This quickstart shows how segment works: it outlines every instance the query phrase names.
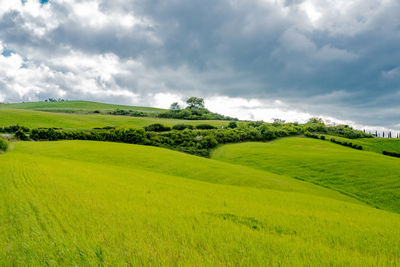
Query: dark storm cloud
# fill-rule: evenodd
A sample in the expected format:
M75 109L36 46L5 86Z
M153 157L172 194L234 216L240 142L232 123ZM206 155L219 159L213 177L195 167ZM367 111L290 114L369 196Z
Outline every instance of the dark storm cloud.
M396 0L383 2L374 0L364 1L300 1L296 0L276 1L214 1L162 1L158 0L116 1L97 1L98 5L91 6L84 15L79 15L76 6L88 1L64 0L45 3L49 15L42 17L16 9L0 13L0 42L37 65L44 64L57 73L66 74L42 80L58 85L67 97L80 96L75 86L80 83L67 81L71 66L63 63L61 55L78 52L84 57L112 54L117 56L122 70L111 73L112 80L107 80L107 85L139 95L144 99L146 94L160 92L170 92L185 95L198 94L205 97L216 95L264 99L279 99L291 105L297 110L354 121L360 124L377 125L398 128L400 112L397 106L400 102L400 17L400 4ZM133 26L123 26L118 19L128 14L137 20ZM85 66L75 72L74 80L92 78L78 73L89 68ZM112 96L114 100L121 102L123 97ZM60 57L60 62L54 62L51 57ZM42 33L33 31L32 27L42 29ZM108 95L96 96L106 100ZM90 18L99 19L89 24ZM91 13L95 7L98 13ZM89 92L88 97L93 99Z

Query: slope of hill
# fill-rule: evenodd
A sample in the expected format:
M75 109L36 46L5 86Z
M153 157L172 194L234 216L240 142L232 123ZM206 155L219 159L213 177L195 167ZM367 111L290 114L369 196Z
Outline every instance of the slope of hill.
M328 141L332 138L333 138L338 141L350 143L362 146L364 151L368 151L375 152L380 154L384 151L388 151L400 153L400 139L394 138L367 138L351 139L335 136L333 136L325 135L327 141Z
M10 151L0 156L0 265L223 265L274 266L278 265L295 266L339 266L394 265L399 264L400 215L380 210L343 200L335 200L330 190L266 172L152 147L96 142L67 141L63 142L16 142Z
M110 126L133 127L143 127L155 123L161 123L170 126L181 123L194 125L205 124L210 124L214 126L226 125L230 122L225 121L199 120L188 120L168 119L145 117L118 116L94 114L66 114L17 109L10 109L0 109L0 126L8 126L17 124L32 128L47 127L83 129L89 128Z
M122 105L110 104L87 101L73 100L75 101L46 102L42 101L38 102L28 102L20 103L4 104L0 104L0 108L21 109L36 110L41 111L64 112L70 112L70 113L82 111L92 111L96 110L101 111L108 111L118 109L130 110L146 112L159 112L166 111L163 109L148 107L132 106Z
M212 158L228 162L252 167L257 169L266 170L279 174L283 174L330 188L349 195L380 208L400 212L400 160L370 152L359 151L324 141L306 138L285 138L267 143L246 143L222 146L213 152Z

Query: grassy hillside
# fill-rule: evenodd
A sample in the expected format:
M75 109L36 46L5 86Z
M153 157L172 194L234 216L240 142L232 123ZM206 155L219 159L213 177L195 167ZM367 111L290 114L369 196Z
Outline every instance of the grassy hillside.
M67 142L16 142L10 151L0 156L0 265L134 265L184 265L311 266L333 266L400 265L400 215L343 200L334 199L331 191L285 177L230 164L151 147L93 142L71 141Z
M95 114L86 115L82 114L65 114L36 111L15 109L0 109L0 126L16 125L17 124L32 128L46 127L69 128L80 129L100 127L111 126L142 127L155 123L161 123L170 126L181 123L196 125L205 123L213 125L215 126L226 125L230 122L225 121L199 120L194 121L192 120L163 119L159 118L120 116L116 116Z
M146 112L160 112L165 110L151 107L129 106L123 105L109 104L87 101L81 101L77 100L77 101L48 102L40 101L42 102L28 102L22 103L4 104L0 104L0 108L21 109L58 112L67 112L92 111L96 110L101 111L108 111L117 109L132 110Z
M370 152L359 151L324 141L306 138L286 138L266 143L246 143L222 146L214 151L212 158L232 163L249 166L257 169L266 170L279 174L283 174L334 189L359 199L365 202L383 209L400 212L400 160Z
M400 139L392 138L370 138L350 139L341 137L333 136L328 136L330 135L326 136L326 140L329 141L331 137L332 138L342 142L350 142L354 144L361 145L365 151L369 151L374 152L381 154L384 150L394 152L400 153Z

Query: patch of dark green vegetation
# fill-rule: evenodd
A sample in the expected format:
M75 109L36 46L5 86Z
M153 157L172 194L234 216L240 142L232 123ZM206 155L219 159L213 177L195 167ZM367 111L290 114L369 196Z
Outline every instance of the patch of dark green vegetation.
M350 142L345 141L341 141L334 138L331 138L330 141L336 144L337 144L355 149L359 150L363 150L363 148L361 145ZM325 140L326 140L326 137L324 135L320 135L306 131L304 134L305 136L316 139Z
M146 117L150 116L150 113L140 112L142 111L127 110L118 109L111 111L106 114L115 115L125 116L142 117ZM100 113L100 111L96 110L92 113Z
M352 142L345 142L344 140L344 142L337 140L333 138L331 138L330 141L337 144L349 147L360 150L364 149L363 148L362 146L357 144L353 144Z
M4 151L3 152L7 151L8 147L8 142L1 137L0 138L0 151Z
M393 152L387 151L383 151L382 154L385 155L389 156L394 157L400 158L400 153Z

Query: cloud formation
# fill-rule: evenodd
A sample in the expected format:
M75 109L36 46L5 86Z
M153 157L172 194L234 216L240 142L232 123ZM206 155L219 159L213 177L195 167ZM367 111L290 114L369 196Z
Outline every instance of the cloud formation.
M247 114L245 118L268 119L275 115L301 121L307 115L325 116L362 125L379 126L400 130L400 62L400 2L396 0L254 0L248 1L226 0L183 1L137 0L130 1L80 0L18 1L1 1L0 10L0 101L25 101L56 97L71 99L85 99L128 104L169 106L167 101L193 95L205 97L210 107L221 107L226 102L224 112Z

